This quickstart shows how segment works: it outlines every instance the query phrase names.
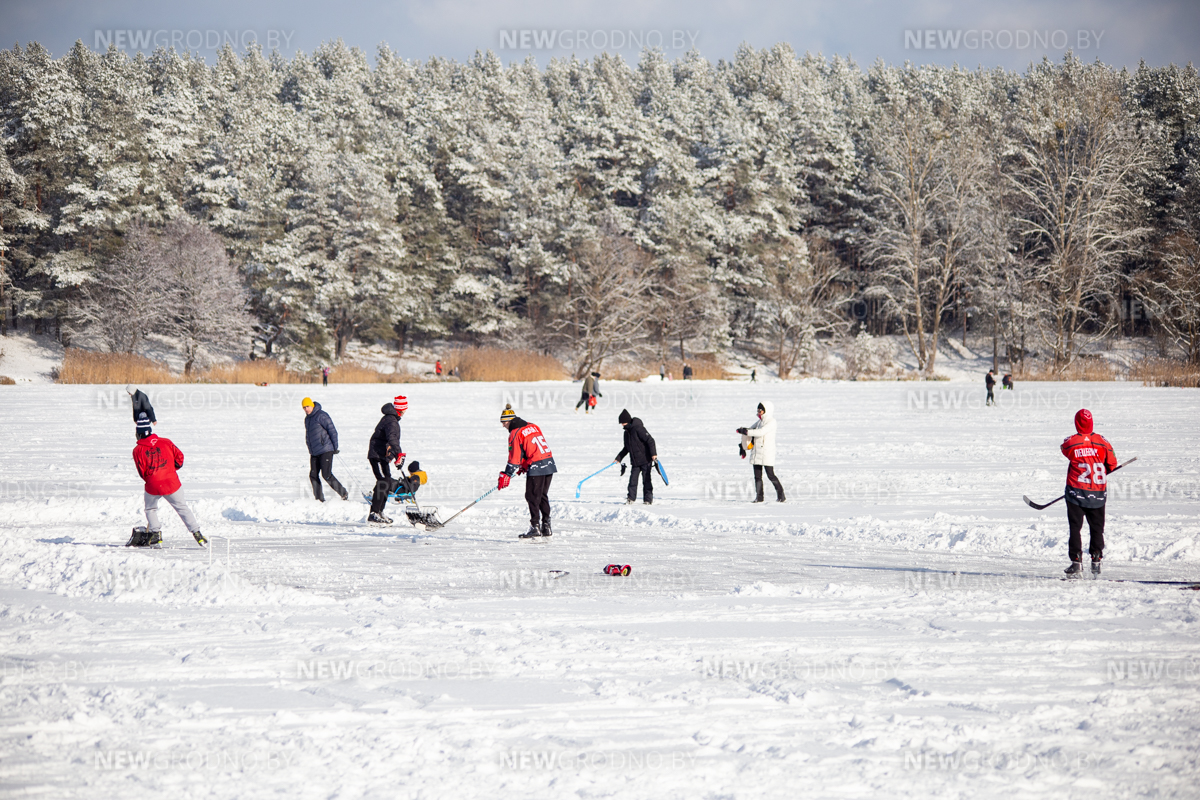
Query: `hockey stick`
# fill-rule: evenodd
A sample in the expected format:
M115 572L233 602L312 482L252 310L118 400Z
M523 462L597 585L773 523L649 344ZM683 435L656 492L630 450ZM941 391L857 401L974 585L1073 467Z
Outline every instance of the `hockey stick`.
M1042 510L1052 505L1065 498L1065 494L1057 498L1044 504L1039 504L1034 502L1027 496L1023 496L1024 502L1036 510ZM1110 474L1139 459L1134 457L1114 468L1109 474Z
M489 490L465 507L461 510L450 517L446 521L442 523L442 527L448 525L452 520L484 499L496 490L495 488Z
M584 482L598 475L618 463L614 461L610 463L603 468L582 479L577 486L576 499L580 498L582 486Z

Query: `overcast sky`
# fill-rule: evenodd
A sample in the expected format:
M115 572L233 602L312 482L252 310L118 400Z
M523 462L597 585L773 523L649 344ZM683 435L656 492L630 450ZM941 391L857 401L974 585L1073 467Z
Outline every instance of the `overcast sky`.
M1195 62L1200 45L1200 0L991 0L918 0L910 3L879 0L604 0L375 0L350 4L329 0L206 0L202 2L163 2L159 0L0 0L0 27L6 46L38 41L60 56L79 38L90 47L104 49L110 41L131 53L161 44L197 52L211 61L214 50L225 38L245 45L254 41L289 56L337 38L373 54L382 41L409 60L438 56L464 61L477 50L494 50L506 63L533 54L542 65L555 56L591 57L607 49L635 62L642 46L656 46L676 58L693 47L712 61L731 58L742 42L760 48L786 41L798 52L850 55L863 67L878 59L897 64L905 62L997 66L1020 70L1045 56L1058 60L1069 47L1084 59L1134 67L1140 59L1154 65Z

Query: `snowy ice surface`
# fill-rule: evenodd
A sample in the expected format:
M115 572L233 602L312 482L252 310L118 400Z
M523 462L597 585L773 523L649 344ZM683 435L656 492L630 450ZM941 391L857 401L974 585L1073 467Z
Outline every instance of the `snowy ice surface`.
M1105 579L1200 580L1198 392L1117 384L1025 384L984 409L982 387L950 384L606 383L597 414L572 413L579 388L568 383L377 386L150 386L160 424L188 458L180 476L213 548L201 550L166 508L163 550L123 549L131 527L143 523L127 398L120 387L21 385L0 390L0 794L49 798L248 797L330 798L1193 797L1200 795L1200 593L1177 586L1094 580L1065 582L1066 522L1062 504L1035 513L1020 498L1050 499L1061 493L1066 464L1057 449L1078 406L1087 405L1122 459L1141 458L1113 479ZM506 401L543 428L561 469L551 488L556 530L550 541L516 541L526 525L521 478L439 531L367 527L361 495L369 476L365 450L381 404L400 391L410 397L402 444L431 476L420 497L446 516L495 485L506 442L496 417ZM575 484L617 454L621 406L646 420L672 481L650 505L625 506L616 467L587 483L575 501ZM760 398L774 399L780 423L778 468L790 500L751 506L750 467L737 457L738 435ZM342 435L335 471L352 489L352 502L317 503L309 494L300 398L309 393L326 407ZM633 565L629 578L601 574L611 562Z

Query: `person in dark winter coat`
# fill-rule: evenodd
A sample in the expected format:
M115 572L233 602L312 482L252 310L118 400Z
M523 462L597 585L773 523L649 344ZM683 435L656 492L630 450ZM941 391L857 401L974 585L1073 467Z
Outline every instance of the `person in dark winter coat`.
M320 478L323 477L326 482L343 500L348 500L348 492L332 473L332 458L339 452L337 431L328 413L323 410L320 404L307 397L302 400L305 417L306 442L310 455L310 471L309 476L315 498L324 503L324 498Z
M187 528L193 535L198 544L205 547L207 540L201 533L198 521L185 500L177 473L184 463L184 455L170 440L153 435L149 416L142 411L137 421L136 432L137 444L132 453L138 474L144 480L144 505L148 528L137 528L127 546L154 546L161 543L161 525L158 514L158 501L163 498L177 512Z
M683 368L683 380L691 380L693 375L693 370L690 364L685 364Z
M138 422L140 414L145 414L152 425L156 425L157 421L154 410L149 398L144 392L129 384L125 388L131 398L132 414L135 424Z
M576 413L581 405L585 407L585 413L589 413L594 404L593 398L603 396L599 389L598 379L600 378L600 372L592 372L584 379L580 398L575 408Z
M619 414L619 422L624 429L624 446L615 458L613 463L619 463L628 453L631 465L627 497L627 503L631 504L636 501L639 473L642 477L643 491L643 500L645 504L653 504L653 490L651 474L658 459L655 440L646 429L641 419L632 417L626 408Z
M525 497L530 513L530 529L517 538L526 539L552 536L548 493L553 477L557 470L553 455L540 428L518 417L510 405L506 405L500 416L500 423L508 432L508 457L505 469L499 473L497 490L507 489L513 475L527 474Z
M987 395L985 405L995 405L994 389L996 382L992 369L991 371L990 369L985 377L985 383L987 391Z
M389 524L393 521L382 514L388 497L398 484L391 476L390 466L393 462L398 469L402 469L406 455L400 448L400 421L408 407L407 397L398 396L389 404L384 404L381 408L382 418L377 424L369 443L368 459L376 480L368 522Z

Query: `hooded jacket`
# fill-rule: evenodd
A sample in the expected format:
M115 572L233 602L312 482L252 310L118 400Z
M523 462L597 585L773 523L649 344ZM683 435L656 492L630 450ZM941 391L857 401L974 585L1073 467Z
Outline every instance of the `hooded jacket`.
M1106 504L1107 474L1117 467L1118 463L1112 445L1102 436L1093 432L1093 417L1085 408L1075 415L1076 434L1065 439L1060 450L1069 461L1065 494L1067 502L1086 508L1097 508Z
M753 448L750 452L752 465L775 466L776 450L776 424L773 401L765 400L760 403L765 409L762 417L748 428L748 434L742 437L742 443L744 447L753 441Z
M181 451L168 439L151 434L139 440L133 451L133 458L139 475L145 482L144 490L147 494L163 496L173 494L182 488L176 470L183 466L184 457Z
M328 413L323 410L320 403L314 402L314 411L310 414L306 414L304 421L306 433L306 443L311 456L317 456L339 449L337 431Z
M146 413L151 423L157 422L154 410L149 398L144 392L139 389L134 392L131 396L132 416L136 423L140 413Z
M369 443L368 459L383 461L391 461L402 452L400 446L400 436L401 432L398 413L391 403L385 403L381 408L382 418L377 424Z
M636 467L643 466L650 463L651 457L657 457L656 444L654 438L649 434L640 418L631 417L627 410L623 410L618 418L620 422L627 423L624 429L624 447L615 458L618 462L628 454L632 465Z

